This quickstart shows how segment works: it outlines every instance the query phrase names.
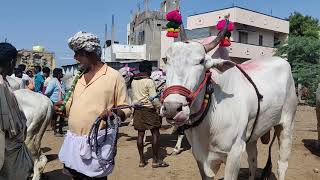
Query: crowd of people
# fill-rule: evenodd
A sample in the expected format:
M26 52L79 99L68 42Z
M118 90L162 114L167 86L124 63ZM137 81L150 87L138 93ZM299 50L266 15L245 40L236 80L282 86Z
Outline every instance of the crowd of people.
M33 69L27 69L25 64L19 64L15 69L14 67L13 73L10 77L19 82L21 89L28 89L35 92L40 93L46 96L51 100L53 104L59 101L63 100L65 93L65 85L62 80L63 74L63 70L60 68L56 68L52 70L48 67L34 66ZM63 135L63 131L62 131L64 119L54 114L53 120L51 122L51 126L54 132L54 134L59 136Z
M55 133L59 134L63 134L62 130L64 118L68 118L68 130L65 136L64 141L60 150L59 157L64 166L64 173L76 180L93 179L107 179L107 176L111 173L114 166L114 153L110 153L115 145L110 142L110 137L116 137L116 132L109 127L110 119L119 119L123 121L127 119L133 111L134 123L134 127L138 134L137 146L140 157L139 167L143 167L147 164L144 159L143 142L145 131L150 130L152 134L152 140L153 158L152 167L154 168L170 166L167 163L159 159L159 129L161 125L161 119L158 114L160 105L159 100L152 100L149 98L157 95L155 83L150 77L152 69L152 65L149 61L144 61L140 64L139 69L140 73L134 76L131 85L133 93L132 98L133 103L142 105L133 109L128 102L128 96L126 84L121 74L101 61L101 49L99 40L94 34L83 32L79 32L69 39L69 46L75 53L74 58L79 62L81 74L79 78L74 81L74 87L72 90L71 96L65 99L66 93L64 81L62 81L63 73L62 69L57 68L52 71L47 67L34 66L34 69L26 69L25 65L21 64L14 68L16 59L17 52L11 56L6 56L7 51L5 49L7 46L15 49L11 44L7 43L0 44L5 48L0 47L1 53L5 55L0 58L0 62L12 69L12 73L2 70L6 67L0 68L0 72L2 79L0 86L5 89L14 97L9 83L7 83L6 77L8 76L20 82L22 88L26 88L37 93L40 93L48 97L52 101L55 112L51 126ZM27 176L27 166L21 175L16 175L5 172L7 169L2 168L0 176L6 179L20 179ZM94 147L89 144L88 138L97 119L104 120L98 126ZM6 147L4 151L4 158L9 153L7 143L17 140L6 135L6 127L0 126L5 138ZM14 119L13 116L8 116L8 121L16 121L24 124L21 128L25 127L26 120ZM16 162L8 162L4 160L4 167L13 166ZM16 105L15 110L7 113L21 113L21 109ZM25 146L23 136L19 141ZM31 156L23 155L20 158L26 158ZM58 133L57 130L57 124L59 124ZM100 144L100 139L104 139ZM22 166L18 162L17 166ZM26 154L28 153L25 147Z

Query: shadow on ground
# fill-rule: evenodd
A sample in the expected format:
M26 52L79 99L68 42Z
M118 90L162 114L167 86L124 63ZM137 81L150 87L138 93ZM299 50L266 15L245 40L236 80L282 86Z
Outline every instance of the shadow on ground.
M249 169L247 168L241 168L238 176L238 180L248 180L249 176ZM263 170L264 169L258 168L256 172L256 175L255 180L260 180L261 174ZM277 179L274 173L272 173L269 178L268 180L277 180ZM224 178L220 179L218 180L224 180L222 179Z
M309 139L304 139L301 141L305 144L304 145L312 154L317 156L320 157L320 144L319 140ZM318 143L318 147L317 145Z
M62 169L57 169L59 170L53 170L55 171L48 172L42 175L42 176L41 180L43 179L44 180L71 180L71 178L70 178L64 174L62 173Z

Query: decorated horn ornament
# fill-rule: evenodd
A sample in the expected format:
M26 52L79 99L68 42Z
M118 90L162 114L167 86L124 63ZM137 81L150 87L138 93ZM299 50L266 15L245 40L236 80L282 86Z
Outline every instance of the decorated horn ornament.
M225 15L225 23L223 29L219 32L217 36L213 41L208 44L204 45L204 46L206 53L210 52L212 50L218 45L219 45L221 41L225 36L226 32L227 34L229 22L229 15L230 17L229 13L226 17Z

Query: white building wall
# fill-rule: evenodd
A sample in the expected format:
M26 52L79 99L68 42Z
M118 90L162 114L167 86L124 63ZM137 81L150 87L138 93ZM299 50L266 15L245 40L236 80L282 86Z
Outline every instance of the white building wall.
M224 17L225 15L230 14L230 21L237 23L251 26L266 29L283 33L289 34L289 22L284 20L266 15L256 12L251 11L236 7L232 7L234 8L225 9L201 14L190 16L187 19L187 29L193 29L206 27L215 26L219 20L220 19Z
M128 45L114 44L112 46L114 56L115 54L115 59L122 60L120 59L126 60L124 59L129 59L146 60L146 45ZM103 50L103 55L102 60L103 58L106 62L110 62L111 60L111 45Z
M230 50L230 57L240 58L247 59L257 58L265 56L273 56L275 51L274 46L274 40L275 34L278 34L278 38L282 40L288 38L289 28L289 22L285 20L256 12L237 7L230 8L196 15L190 16L187 19L187 29L190 30L194 29L211 27L215 27L218 21L222 19L225 15L230 14L230 21L234 22L235 25L235 29L232 33L231 39L232 43ZM239 31L244 31L248 33L248 44L239 43ZM259 46L259 35L263 35L263 42L262 46ZM216 31L212 31L214 35L216 35Z
M187 17L187 29L192 30L192 29L208 27L212 26L216 26L216 25L220 19L224 17L225 15L230 14L230 21L235 22L235 13L234 9L224 9L226 10L221 10L207 13L191 16Z
M253 59L264 57L268 57L273 56L275 52L274 51L275 49L270 47L260 46L253 45L240 43L232 42L231 46L229 48L229 56L232 57L240 58Z
M234 10L235 16L233 22L235 22L256 27L270 30L284 33L289 34L289 22L285 20L266 15L259 13L236 7L235 6Z

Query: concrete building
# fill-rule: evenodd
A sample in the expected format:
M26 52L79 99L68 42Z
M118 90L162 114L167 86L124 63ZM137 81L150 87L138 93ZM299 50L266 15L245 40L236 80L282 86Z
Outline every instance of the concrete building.
M127 38L128 44L133 45L146 45L146 60L159 60L161 57L161 32L166 29L167 20L165 16L167 12L174 10L178 8L181 0L164 0L161 4L160 11L151 11L148 9L147 2L145 2L145 10L142 12L136 12L133 16L131 21L128 25L128 31Z
M229 50L231 59L237 62L242 62L251 59L267 56L273 56L276 44L277 45L288 38L289 30L289 21L276 17L239 7L233 7L229 8L192 15L187 18L187 27L189 39L201 39L212 36L216 36L218 32L215 26L219 20L229 13L230 15L230 20L235 24L235 28L231 36L232 44Z
M111 62L112 60L111 56L113 55L115 60L118 61L122 61L135 60L133 59L140 60L146 60L146 45L135 45L117 44L113 44L103 49L102 58L105 62ZM112 49L113 53L111 55L111 51Z
M17 65L21 64L25 64L27 66L27 70L28 69L34 70L34 66L49 67L52 71L55 67L55 57L53 52L44 51L46 50L43 47L39 46L34 46L32 50L28 50L24 49L18 51L17 61Z

